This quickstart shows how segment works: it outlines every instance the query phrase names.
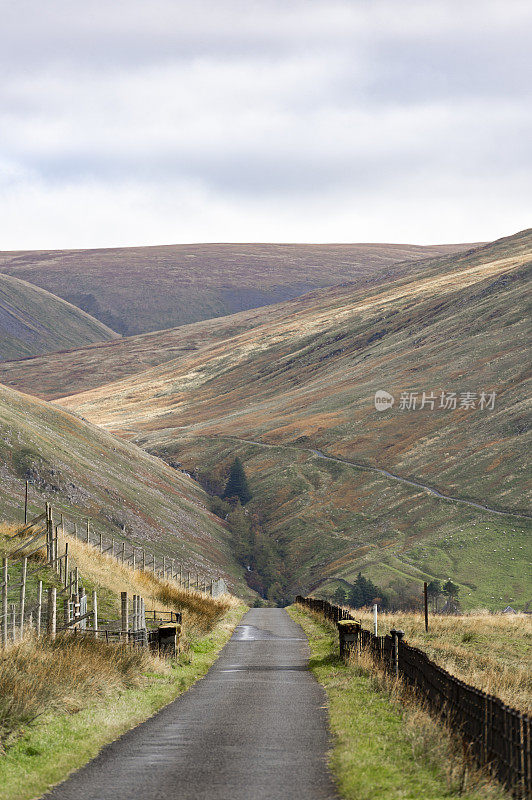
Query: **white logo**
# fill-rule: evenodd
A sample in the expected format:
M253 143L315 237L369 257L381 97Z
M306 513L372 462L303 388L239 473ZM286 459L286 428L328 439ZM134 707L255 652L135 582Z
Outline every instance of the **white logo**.
M375 394L374 402L376 410L380 412L390 409L394 404L394 397L386 391L382 390L378 390Z

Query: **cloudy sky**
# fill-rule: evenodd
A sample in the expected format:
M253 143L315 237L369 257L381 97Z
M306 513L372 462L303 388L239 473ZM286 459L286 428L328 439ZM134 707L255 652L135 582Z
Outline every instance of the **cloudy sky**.
M526 0L193 0L0 0L2 27L0 99L0 249L87 247L210 241L413 242L475 241L495 238L529 226L532 219L532 119L530 54L532 4Z

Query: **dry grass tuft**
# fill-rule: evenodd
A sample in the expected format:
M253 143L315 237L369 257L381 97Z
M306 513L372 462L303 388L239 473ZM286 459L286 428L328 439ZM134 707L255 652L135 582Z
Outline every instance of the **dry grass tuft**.
M0 522L0 536L10 537L17 533L20 527L19 525L4 522Z
M44 637L38 639L29 638L0 652L0 747L5 748L20 730L38 717L51 712L75 713L99 698L104 698L128 688L142 685L144 672L166 673L170 669L165 661L151 654L147 649L109 644L93 638L68 634L59 636L54 640Z

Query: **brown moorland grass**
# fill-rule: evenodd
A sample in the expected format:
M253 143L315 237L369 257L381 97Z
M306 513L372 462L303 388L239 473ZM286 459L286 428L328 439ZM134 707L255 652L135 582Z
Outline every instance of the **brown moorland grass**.
M88 345L92 343L107 341L118 338L118 334L101 322L75 306L41 288L16 278L0 274L0 361L22 358Z
M94 702L134 687L142 688L150 676L170 674L169 662L154 655L147 649L105 643L90 636L59 635L53 640L45 636L38 639L30 632L22 642L11 643L0 652L0 749L7 747L23 728L41 716L65 712L71 714L88 707ZM96 588L101 599L100 608L109 618L118 617L120 608L120 592L142 594L148 606L161 611L178 610L183 613L183 630L181 640L185 648L210 631L220 622L228 610L237 608L239 601L230 595L213 598L200 592L184 590L171 581L161 579L153 574L134 569L76 539L65 537L69 545L70 564L79 568L81 582L87 587ZM7 554L24 544L15 534L18 526L3 523L0 527L2 551ZM45 565L42 552L31 555L32 568L41 561L43 573L37 576L53 581L55 576ZM9 570L12 577L16 576L16 561Z
M59 635L54 641L47 637L35 638L31 636L0 651L0 749L5 748L21 729L47 712L60 712L75 713L97 699L108 697L125 689L142 685L146 672L163 674L169 670L167 663L144 648L132 648L125 645L111 645L88 636Z
M266 243L228 244L194 244L85 250L6 252L0 253L0 271L32 282L83 308L121 333L133 334L172 327L282 301L319 287L359 280L385 279L395 272L406 269L398 263L464 250L471 244L423 246L399 244L274 244Z
M118 600L122 591L126 591L130 594L139 594L145 599L147 609L151 605L158 610L175 610L183 612L185 634L191 635L192 629L202 633L208 630L231 608L238 604L238 600L228 593L215 598L195 590L182 588L175 582L161 578L151 572L134 569L105 554L100 554L94 547L68 536L69 551L82 576L90 581L93 586L100 586L112 592L116 597L116 608L118 613Z
M498 697L510 706L529 713L532 711L532 616L524 614L505 614L471 613L461 616L430 615L428 634L424 628L424 616L419 613L396 612L379 614L379 634L388 633L393 627L405 630L405 642L425 651L436 663L463 681ZM364 628L373 630L373 614L368 608L351 612L362 620Z

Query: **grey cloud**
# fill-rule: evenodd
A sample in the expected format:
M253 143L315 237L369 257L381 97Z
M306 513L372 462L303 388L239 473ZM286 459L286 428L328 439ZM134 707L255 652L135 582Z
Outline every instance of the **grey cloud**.
M489 193L492 217L506 219L513 209L532 210L524 184L532 169L528 143L531 138L529 38L532 30L532 9L520 0L400 0L222 0L151 0L93 0L85 5L67 0L9 0L2 9L4 38L0 52L0 217L22 238L29 209L42 209L48 196L63 207L47 221L51 236L76 247L77 226L69 215L69 197L85 208L109 194L108 208L120 243L133 234L127 220L146 196L155 212L138 217L147 220L143 238L171 241L175 231L152 221L173 219L173 204L186 207L193 186L204 223L198 235L220 238L219 219L226 216L251 232L260 224L249 209L265 201L269 210L268 226L260 238L329 238L331 227L316 228L316 220L341 219L340 210L365 207L368 198L394 209L398 192L414 212L405 217L405 239L420 241L437 207L441 240L456 238L460 208L477 219L469 239L490 237L480 230L486 218L484 200ZM381 238L388 238L385 218L373 210L375 227L383 226ZM293 234L286 232L288 206ZM95 223L93 246L101 233Z

